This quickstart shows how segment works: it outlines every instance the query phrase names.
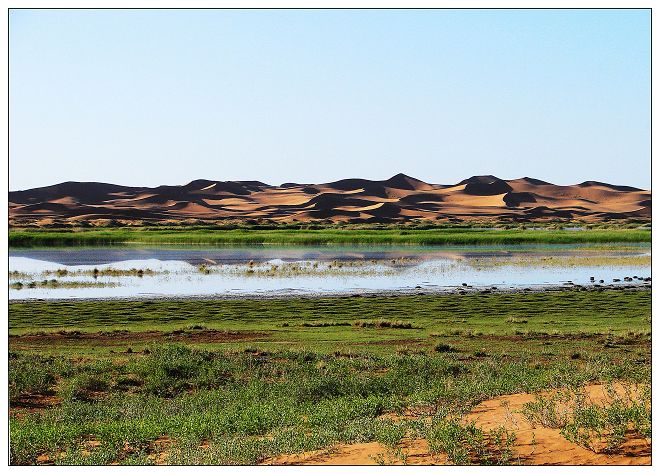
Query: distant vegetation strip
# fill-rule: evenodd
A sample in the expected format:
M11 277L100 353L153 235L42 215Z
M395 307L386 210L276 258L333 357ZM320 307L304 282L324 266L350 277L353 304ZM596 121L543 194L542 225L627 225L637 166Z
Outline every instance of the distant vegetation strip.
M558 243L556 244L630 242L651 242L651 231L642 229L555 230L485 229L446 228L417 230L385 229L374 230L354 229L331 229L311 230L305 229L265 230L243 229L223 230L201 229L153 229L149 228L131 229L119 229L87 230L14 230L9 232L9 243L10 247L109 245L140 244L198 244L221 245L273 245L278 244L301 245L354 244L442 245Z

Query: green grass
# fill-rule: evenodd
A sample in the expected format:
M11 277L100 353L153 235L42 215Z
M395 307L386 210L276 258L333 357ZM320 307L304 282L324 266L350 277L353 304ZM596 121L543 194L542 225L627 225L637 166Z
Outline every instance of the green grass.
M146 331L152 330L165 331L183 329L192 324L200 324L209 329L236 331L259 331L264 342L284 342L288 344L347 345L390 340L473 334L492 335L576 334L580 332L623 335L630 331L649 331L651 292L646 290L598 290L582 291L568 289L554 292L419 295L264 299L91 301L27 302L9 304L9 334L16 335L39 331L79 330L84 332L123 330Z
M502 464L519 462L510 450L515 434L498 428L486 432L460 421L463 414L482 401L500 395L557 388L575 388L594 381L650 382L651 368L650 339L651 291L622 289L599 291L565 291L537 293L402 296L387 298L299 298L264 300L88 301L9 303L10 342L9 372L11 463L119 464L254 464L280 454L330 448L334 444L378 441L399 459L406 459L399 445L403 438L426 438L432 452L445 454L453 463ZM644 435L650 436L643 412L620 407L590 417L580 415L572 431L579 437L585 430L618 427L617 420L632 420ZM381 415L409 411L429 413L430 419L389 419ZM42 395L55 400L54 405L34 410L25 405ZM523 330L509 318L526 318ZM620 435L610 443L616 448Z
M445 245L532 244L642 242L651 242L651 231L640 229L591 229L576 231L541 229L542 230L458 228L387 228L377 229L335 228L313 229L258 229L158 228L144 227L137 228L37 230L33 229L11 230L9 234L9 246L14 247L142 244L195 244L218 245L314 245L349 244L394 245Z
M531 352L513 359L498 357L466 363L454 355L398 355L345 358L284 351L269 354L231 353L193 350L180 346L159 346L146 355L136 355L120 363L79 362L54 368L55 376L62 381L52 388L62 399L61 404L45 411L11 418L11 461L17 464L34 463L39 455L47 454L53 459L63 452L71 453L60 463L133 462L135 456L142 462L148 462L157 438L168 437L187 449L182 462L255 463L280 453L316 449L337 442L396 441L397 434L404 430L405 422L384 422L378 416L410 406L436 406L440 410L434 419L442 419L442 413L460 414L484 399L518 391L535 391L551 387L621 377L631 380L647 380L650 368L603 355L595 356L579 370L568 360L539 364ZM429 427L418 425L419 435L439 440L436 450L451 452L451 435L435 424ZM17 366L24 355L14 355L10 367L10 387L21 376L26 364ZM92 456L84 457L85 443L89 439L99 443ZM474 439L480 433L472 431L459 436L470 436L471 443L483 447L483 439ZM212 455L200 447L205 441L214 446ZM485 460L493 457L482 450L479 455ZM45 358L38 362L54 365L53 359ZM454 462L464 462L457 452Z

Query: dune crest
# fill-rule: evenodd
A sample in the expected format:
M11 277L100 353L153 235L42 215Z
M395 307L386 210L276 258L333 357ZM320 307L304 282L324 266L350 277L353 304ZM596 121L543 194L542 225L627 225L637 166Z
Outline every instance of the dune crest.
M96 182L67 182L45 187L9 192L10 225L88 223L111 219L126 222L167 222L196 220L201 222L270 220L278 222L328 221L335 222L399 222L413 220L443 221L508 219L526 222L560 219L569 219L590 222L621 219L651 220L651 192L633 187L590 181L564 186L529 177L510 180L504 180L492 175L473 176L455 184L445 185L431 183L400 173L384 180L353 178L318 184L300 184L291 182L276 186L257 181L219 181L199 179L180 186L132 187Z

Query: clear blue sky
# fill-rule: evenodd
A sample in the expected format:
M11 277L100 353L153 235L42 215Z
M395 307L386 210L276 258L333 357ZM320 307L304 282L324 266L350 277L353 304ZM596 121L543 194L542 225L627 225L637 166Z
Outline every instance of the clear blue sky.
M140 11L13 10L10 14L10 189L16 190L68 181L98 181L129 185L181 184L197 179L321 182L350 177L382 179L401 172L435 183L450 184L475 174L494 174L505 179L529 176L565 185L590 179L648 188L650 184L650 13L646 10L517 10L420 10Z

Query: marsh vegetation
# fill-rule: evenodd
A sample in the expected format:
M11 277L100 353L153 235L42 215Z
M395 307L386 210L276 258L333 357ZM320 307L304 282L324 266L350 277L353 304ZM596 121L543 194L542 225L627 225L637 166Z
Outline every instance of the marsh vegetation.
M11 229L9 235L9 246L14 247L149 244L264 245L340 245L344 244L393 245L425 245L548 244L632 242L651 242L651 230L638 225L628 228L617 226L602 228L579 228L582 230L563 230L561 225L531 229L524 226L503 226L497 229L491 225L484 227L447 226L422 225L418 226L312 226L218 227L211 226L174 228L162 227L132 227L97 229L92 228L70 229Z

